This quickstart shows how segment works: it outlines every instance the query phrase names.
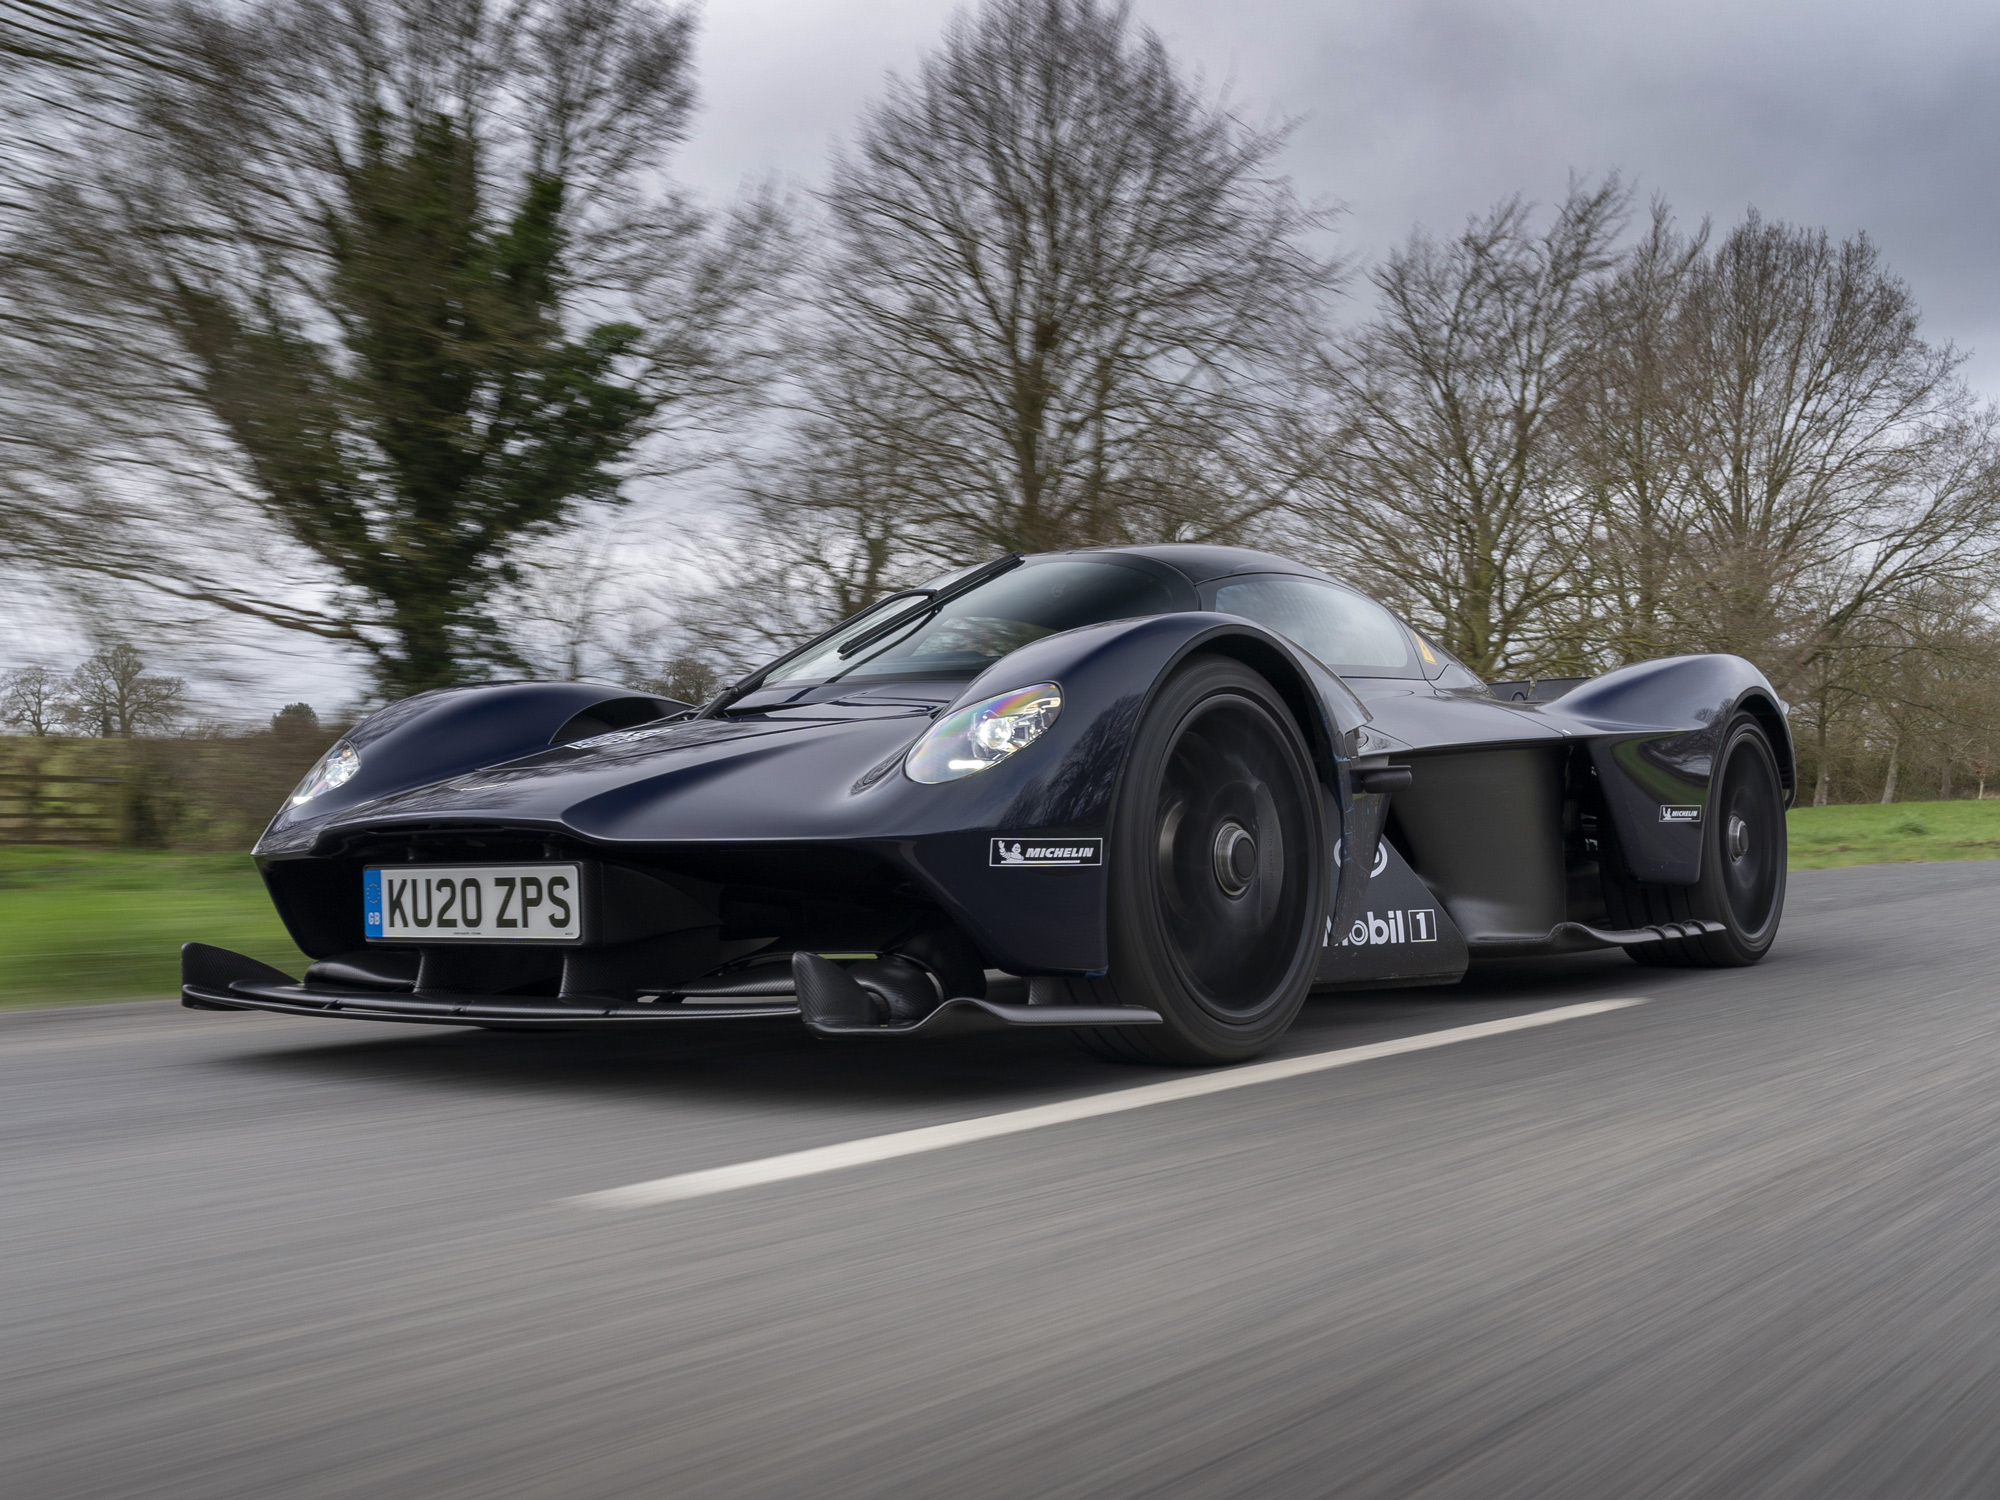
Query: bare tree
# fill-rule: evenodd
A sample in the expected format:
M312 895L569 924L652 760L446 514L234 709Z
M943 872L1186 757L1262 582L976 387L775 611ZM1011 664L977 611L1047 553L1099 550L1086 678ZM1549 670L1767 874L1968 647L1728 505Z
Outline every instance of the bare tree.
M1549 671L1571 664L1545 632L1569 602L1592 519L1581 503L1562 414L1578 370L1593 294L1614 263L1613 243L1626 215L1629 194L1616 178L1573 186L1546 228L1537 229L1530 204L1510 198L1443 245L1421 231L1370 276L1380 301L1378 313L1339 344L1322 377L1331 402L1309 499L1298 510L1300 545L1408 607L1478 674Z
M2000 518L1995 419L1958 380L1956 353L1923 340L1915 301L1863 236L1836 244L1824 232L1768 223L1753 213L1709 252L1704 234L1682 239L1661 207L1649 232L1595 299L1590 354L1571 417L1597 523L1580 625L1598 636L1606 664L1676 650L1731 650L1757 659L1800 704L1816 773L1815 802L1827 800L1842 717L1873 727L1891 745L1885 786L1954 718L1934 700L1962 660L1984 657L1983 634L1969 625L1993 589Z
M830 239L810 346L817 366L788 473L758 475L758 496L857 524L858 595L880 588L902 554L953 562L1012 548L1031 550L1140 539L1237 537L1284 500L1291 485L1259 437L1281 407L1335 268L1303 244L1326 221L1269 174L1284 132L1253 129L1182 75L1156 35L1132 26L1126 7L1092 0L992 0L950 23L941 47L864 116L856 147L836 161L824 200Z
M64 680L62 675L43 665L32 665L11 671L0 683L0 721L22 729L33 737L45 737L59 731L64 715Z
M1858 623L1930 587L1991 587L2000 512L1993 420L1957 379L1958 354L1922 339L1915 300L1864 235L1836 244L1824 232L1766 223L1752 212L1700 270L1682 313L1681 351L1690 396L1675 413L1688 501L1684 571L1700 584L1680 590L1681 638L1716 650L1758 648L1769 661L1775 623L1804 616L1786 661L1770 662L1781 677L1837 643Z
M923 487L924 465L898 449L877 447L866 433L854 433L837 420L811 419L802 426L791 449L775 461L746 467L741 492L745 513L727 551L730 560L719 586L725 595L741 599L760 622L761 645L787 646L872 604L879 596L937 570L928 555L921 518L932 510Z
M10 208L23 206L22 186L43 181L73 164L77 124L99 122L118 111L134 84L147 76L184 71L159 8L142 0L0 0L0 129L6 132L9 149L0 160L0 184L6 184Z
M1577 557L1577 607L1565 615L1578 662L1607 666L1648 659L1679 648L1681 635L1676 603L1688 584L1686 533L1691 519L1686 413L1702 397L1682 345L1687 302L1706 262L1707 224L1690 237L1676 230L1669 207L1656 200L1644 233L1619 259L1615 272L1592 285L1582 315L1581 335L1558 421L1573 464L1569 477L1592 524L1587 546Z
M130 738L147 731L161 732L172 728L186 713L185 683L179 678L150 673L140 653L123 643L107 646L86 659L66 681L62 698L66 723L79 732L105 738Z

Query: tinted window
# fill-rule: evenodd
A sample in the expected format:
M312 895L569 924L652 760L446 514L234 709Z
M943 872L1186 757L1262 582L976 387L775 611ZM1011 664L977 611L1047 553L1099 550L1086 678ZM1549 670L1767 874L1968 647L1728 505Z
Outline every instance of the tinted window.
M1226 582L1216 590L1215 610L1248 618L1290 639L1337 673L1360 677L1417 677L1423 675L1407 634L1391 614L1368 599L1332 585L1298 577L1270 576Z
M776 671L769 686L890 678L953 678L974 676L1005 655L1043 637L1088 624L1197 608L1191 588L1176 588L1148 572L1109 561L1068 559L1023 565L926 616L922 600L898 600L865 615L809 655ZM911 617L907 626L843 659L839 647L906 613Z

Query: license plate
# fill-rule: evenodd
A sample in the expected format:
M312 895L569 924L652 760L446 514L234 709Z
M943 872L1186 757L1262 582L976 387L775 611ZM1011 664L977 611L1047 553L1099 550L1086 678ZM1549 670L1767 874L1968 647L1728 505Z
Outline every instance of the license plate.
M524 866L398 867L367 868L364 872L365 935L371 939L433 943L453 941L575 942L582 938L580 867L572 864L540 864Z

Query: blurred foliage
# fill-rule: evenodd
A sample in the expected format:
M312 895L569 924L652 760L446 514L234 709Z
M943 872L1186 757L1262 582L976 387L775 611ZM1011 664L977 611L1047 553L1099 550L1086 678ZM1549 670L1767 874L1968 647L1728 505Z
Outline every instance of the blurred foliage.
M335 729L318 727L302 732L289 727L251 734L179 739L86 740L53 737L0 739L0 776L115 778L122 787L89 787L91 804L117 805L122 832L107 826L98 842L191 850L247 850L294 786L335 737ZM58 828L25 826L9 801L10 816L0 819L0 840L45 842L58 837ZM83 801L85 789L73 784L52 784L47 790L58 802Z
M0 102L0 199L15 210L0 238L0 404L16 448L0 482L0 555L50 574L112 581L340 643L365 658L389 698L525 666L494 599L517 579L519 550L571 527L588 502L618 503L627 479L690 465L717 417L753 385L746 345L784 260L782 225L767 200L714 219L687 204L662 171L692 109L692 10L650 0L252 0L143 9L94 0L73 25L35 5L34 26L1 27ZM99 70L89 60L119 48L163 65Z
M289 941L248 855L0 846L0 1006L46 1005L79 1001L171 997L178 992L178 952L183 941L202 940L242 952L298 975L307 961Z

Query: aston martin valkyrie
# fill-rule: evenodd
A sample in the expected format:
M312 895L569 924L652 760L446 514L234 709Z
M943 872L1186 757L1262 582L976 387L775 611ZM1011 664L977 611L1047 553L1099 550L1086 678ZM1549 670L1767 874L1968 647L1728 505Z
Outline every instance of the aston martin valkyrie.
M1234 1062L1272 1045L1314 989L1454 983L1473 959L1621 948L1642 965L1745 966L1767 953L1781 918L1794 766L1783 701L1753 664L1722 654L1658 659L1581 681L1489 685L1365 594L1290 559L1243 549L1180 544L1007 557L890 596L698 706L591 682L513 682L439 690L390 705L344 736L312 770L260 839L255 855L281 918L311 963L301 978L200 942L183 949L183 1002L192 1007L496 1028L676 1027L790 1016L819 1036L910 1037L1019 1026L1061 1026L1106 1058L1189 1064Z

